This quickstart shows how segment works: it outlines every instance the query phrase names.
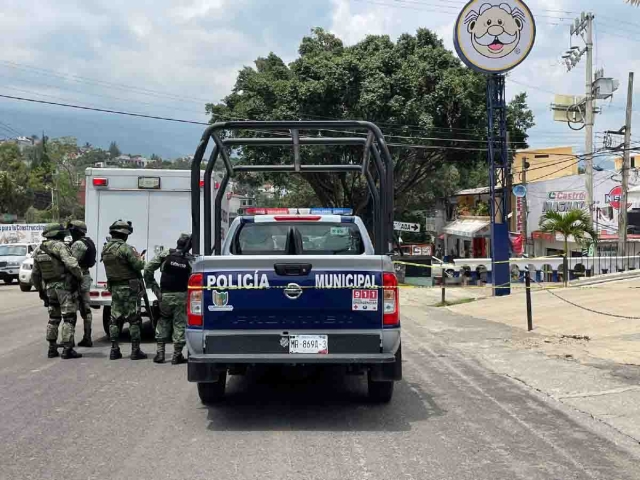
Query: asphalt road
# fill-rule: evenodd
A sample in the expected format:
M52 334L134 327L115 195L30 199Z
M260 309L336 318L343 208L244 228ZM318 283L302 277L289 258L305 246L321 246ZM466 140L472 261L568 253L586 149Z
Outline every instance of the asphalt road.
M200 405L195 386L186 382L186 366L156 365L149 361L108 360L109 345L96 321L93 349L79 349L85 356L79 360L47 359L45 340L46 313L35 293L21 293L16 286L0 287L0 479L103 479L297 479L492 479L640 479L640 463L634 452L600 431L600 427L504 377L491 372L431 334L427 329L404 323L405 380L398 384L392 403L383 407L365 404L366 385L361 377L338 377L337 381L329 370L312 379L292 379L273 374L230 378L226 403L211 409ZM153 352L153 343L146 344L147 353Z

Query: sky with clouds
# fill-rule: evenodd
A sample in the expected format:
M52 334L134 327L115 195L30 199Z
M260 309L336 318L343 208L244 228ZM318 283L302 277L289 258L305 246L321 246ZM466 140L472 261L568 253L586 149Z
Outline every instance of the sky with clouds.
M0 94L206 122L203 103L218 101L230 92L239 69L272 51L288 62L295 58L300 40L316 25L332 31L350 45L370 34L387 34L393 38L424 26L436 32L452 50L453 22L465 2L461 0L163 0L152 1L98 0L70 1L0 0ZM582 94L585 82L585 60L569 73L559 57L572 45L582 45L580 38L570 41L569 24L582 10L595 13L595 67L605 69L605 75L620 80L620 88L612 100L600 104L603 113L596 116L596 146L601 146L601 131L620 128L624 122L628 71L640 72L640 8L628 5L622 0L528 0L528 4L537 20L538 39L529 58L512 72L507 83L507 96L526 91L538 125L530 132L532 146L573 145L579 152L584 144L584 132L573 132L564 124L552 122L549 106L555 94ZM75 135L80 141L104 147L115 139L123 151L146 154L157 153L169 157L193 154L203 126L124 117L4 99L0 98L0 137L46 132L49 136ZM635 79L635 110L640 113L640 78ZM640 114L634 112L634 120L640 141Z

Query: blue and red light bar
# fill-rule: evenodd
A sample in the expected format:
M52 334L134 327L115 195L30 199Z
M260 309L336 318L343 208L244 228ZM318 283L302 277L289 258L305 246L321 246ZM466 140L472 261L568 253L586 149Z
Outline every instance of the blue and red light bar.
M245 210L245 215L251 216L256 215L353 215L353 210L349 208L270 208L250 207Z

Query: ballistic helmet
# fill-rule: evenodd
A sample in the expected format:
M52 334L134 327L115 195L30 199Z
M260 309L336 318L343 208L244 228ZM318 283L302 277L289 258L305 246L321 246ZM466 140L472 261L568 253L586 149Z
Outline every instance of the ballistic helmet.
M124 221L120 219L112 224L109 228L109 233L113 234L114 232L119 233L126 235L133 233L133 229L130 221Z

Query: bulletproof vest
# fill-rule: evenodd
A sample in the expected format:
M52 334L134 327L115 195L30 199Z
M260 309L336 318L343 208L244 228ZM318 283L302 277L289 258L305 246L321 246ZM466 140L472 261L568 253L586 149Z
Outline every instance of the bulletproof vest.
M170 250L170 254L164 260L161 270L162 272L160 285L163 292L186 292L188 289L188 281L192 271L190 262L187 256L180 252L175 250Z
M104 248L102 252L102 261L104 264L108 282L122 282L138 278L137 272L132 268L124 257L120 252L122 248L127 248L124 243L116 242L109 242Z
M42 279L46 282L64 280L65 274L65 270L63 262L51 253L53 247L57 241L45 241L37 250L34 260L37 262L41 272Z
M96 248L94 243L89 237L83 237L78 240L85 244L87 248L84 255L82 259L78 263L82 270L87 270L95 265L96 261Z

